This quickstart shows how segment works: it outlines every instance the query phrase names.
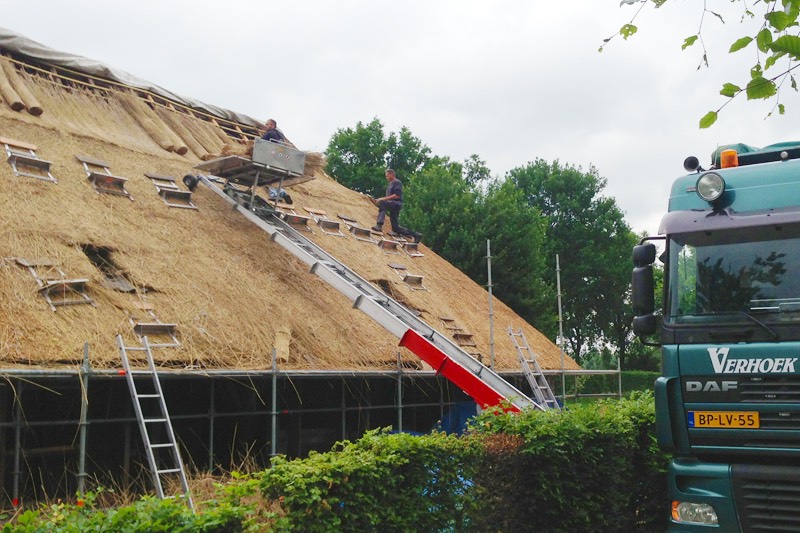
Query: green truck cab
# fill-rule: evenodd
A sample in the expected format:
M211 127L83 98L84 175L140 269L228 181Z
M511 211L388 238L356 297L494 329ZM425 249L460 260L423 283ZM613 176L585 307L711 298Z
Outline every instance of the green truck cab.
M667 212L656 236L644 239L633 251L632 300L634 311L633 331L644 339L659 339L662 353L662 374L655 383L657 437L660 446L674 455L667 474L671 505L670 532L800 531L800 141L759 148L733 144L715 152L710 170L703 169L696 158L688 157L684 165L689 173L673 182ZM655 312L654 264L657 256L663 267L663 305L660 313Z

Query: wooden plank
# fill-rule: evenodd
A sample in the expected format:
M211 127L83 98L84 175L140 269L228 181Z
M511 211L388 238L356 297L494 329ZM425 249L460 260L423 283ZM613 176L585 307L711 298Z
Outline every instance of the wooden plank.
M326 217L327 215L326 211L319 209L304 207L305 211L309 212L309 213L323 217Z
M76 155L75 156L80 162L99 167L107 168L111 166L109 163L102 160L83 155Z
M38 149L36 145L22 141L12 139L4 137L0 137L0 143L6 144L12 146L35 151Z

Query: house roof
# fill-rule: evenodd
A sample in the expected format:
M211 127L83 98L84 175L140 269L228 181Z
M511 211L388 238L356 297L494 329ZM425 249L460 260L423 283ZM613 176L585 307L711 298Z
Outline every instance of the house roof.
M0 164L0 299L0 369L73 367L81 362L85 342L94 368L118 368L117 334L128 343L137 342L133 324L158 322L175 325L181 346L157 350L156 359L162 366L196 369L268 369L273 347L277 349L280 368L348 371L394 369L399 352L404 360L417 361L393 336L364 314L351 308L350 302L204 186L197 189L190 199L198 209L170 208L159 195L151 176L171 177L182 191L181 178L203 161L223 154L242 153L257 131L237 114L214 114L212 106L200 107L144 84L104 70L80 71L50 52L35 55L33 47L0 30L0 99L0 137L34 147L36 157L50 162L50 172L57 182L16 175L10 164ZM415 312L427 323L445 335L459 328L475 346L467 348L489 359L488 292L422 244L422 257L388 255L376 245L353 238L327 235L314 225L311 240ZM305 173L314 179L289 188L297 213L322 210L333 220L354 219L362 226L371 227L376 210L367 197L344 187L322 171L318 153L315 165L306 165ZM561 355L557 346L495 298L493 309L496 368L501 371L519 371L516 354L505 328L521 328L544 369L561 369ZM57 265L68 279L85 280L86 293L93 303L50 308L27 264L38 261ZM98 192L82 160L108 165L97 172L118 177L128 196ZM407 271L423 277L427 291L413 290L390 264L403 264ZM44 265L39 279L46 284L48 274ZM579 368L566 356L566 369Z

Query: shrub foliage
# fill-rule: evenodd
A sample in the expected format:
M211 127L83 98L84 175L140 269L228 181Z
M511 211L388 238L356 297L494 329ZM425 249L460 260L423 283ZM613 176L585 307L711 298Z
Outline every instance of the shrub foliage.
M250 531L347 532L405 532L538 531L559 532L652 531L665 529L667 516L666 479L667 456L658 450L654 435L654 409L652 393L633 393L629 399L581 405L561 412L483 413L474 419L467 435L460 437L439 433L417 436L381 430L371 431L357 441L339 443L330 451L294 461L277 456L268 470L219 486L219 498L201 503L195 514L178 501L161 501L147 496L130 506L110 510L96 509L90 494L81 505L61 503L18 514L6 523L2 533L97 531L185 531L222 532Z

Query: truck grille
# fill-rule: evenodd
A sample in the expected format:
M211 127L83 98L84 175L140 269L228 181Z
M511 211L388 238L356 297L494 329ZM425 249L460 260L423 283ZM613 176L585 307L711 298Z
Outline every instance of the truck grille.
M744 402L761 403L795 403L800 402L800 379L795 375L781 376L751 377L748 379L740 379L739 386L740 401Z
M796 467L751 465L732 465L732 477L735 501L743 532L800 532L800 468Z

